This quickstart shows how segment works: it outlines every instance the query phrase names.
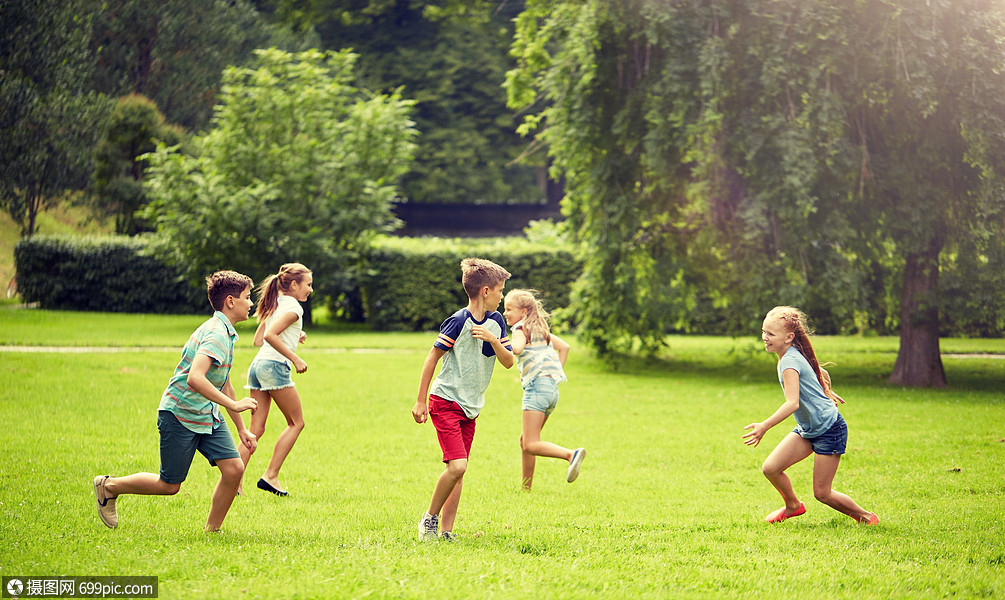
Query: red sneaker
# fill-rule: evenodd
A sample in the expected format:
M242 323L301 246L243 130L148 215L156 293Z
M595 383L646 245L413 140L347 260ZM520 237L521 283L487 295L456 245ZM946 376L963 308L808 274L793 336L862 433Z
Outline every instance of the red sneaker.
M858 520L859 524L872 525L879 525L879 520L878 516L874 513L869 513L869 516Z
M786 514L786 507L783 507L765 517L765 521L769 523L779 523L789 518L799 516L805 513L806 509L804 503L800 503L800 505L796 510L789 514Z

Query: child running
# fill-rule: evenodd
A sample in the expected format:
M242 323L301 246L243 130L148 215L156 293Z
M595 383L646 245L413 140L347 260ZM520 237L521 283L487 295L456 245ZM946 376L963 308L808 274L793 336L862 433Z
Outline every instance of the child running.
M157 424L159 432L160 473L138 473L121 477L99 475L92 479L99 518L110 529L118 526L117 499L124 494L147 495L175 495L186 479L196 451L200 452L209 462L220 470L220 479L213 492L210 511L204 529L207 533L219 531L237 493L244 471L244 466L227 425L220 414L219 406L225 407L238 432L242 448L253 453L257 438L249 432L238 412L256 408L257 402L252 398L237 400L229 375L233 362L234 343L238 336L233 324L246 320L252 307L251 290L253 283L249 277L232 271L219 271L206 278L208 298L215 313L193 333L184 347L179 361L159 403Z
M752 430L743 436L745 444L756 447L767 431L791 415L795 416L796 428L781 441L764 462L762 472L782 496L785 506L767 515L764 520L769 523L777 523L806 513L806 507L797 497L785 470L814 453L813 486L814 498L861 523L875 526L879 521L877 515L862 508L848 496L833 490L831 486L847 443L847 426L836 406L844 401L832 389L829 375L819 364L811 344L805 314L793 307L781 306L771 310L763 321L762 336L766 351L774 353L779 357L777 371L786 402L766 421L747 425L744 430Z
M541 301L535 297L535 291L518 289L507 293L503 311L507 324L511 327L513 353L516 357L523 389L522 410L522 434L520 440L522 452L522 484L525 490L531 490L537 456L558 458L568 461L567 482L576 481L586 452L584 448L571 450L540 439L542 429L556 406L559 398L558 384L567 380L563 368L570 349L569 344L550 332L548 321L549 313L544 309Z
M511 273L489 260L469 258L461 261L462 285L469 299L467 307L457 311L442 323L438 337L426 358L421 371L418 395L411 414L417 424L432 419L446 467L437 479L428 509L418 523L419 541L438 540L438 527L442 524L442 539L454 542L453 528L478 416L485 403L485 391L489 384L496 360L508 369L515 363L502 315L495 311L502 298L504 285ZM442 357L444 364L433 382L436 365Z
M284 498L288 493L279 481L279 471L305 426L300 397L291 376L292 368L298 373L305 373L308 365L296 352L298 344L305 341L306 335L303 331L303 308L300 303L305 302L312 292L313 275L308 268L298 263L287 263L282 266L277 274L269 276L258 288L259 302L256 312L259 322L253 344L261 348L249 368L246 387L259 406L252 414L250 430L259 440L264 433L272 399L286 418L286 427L278 436L272 457L263 475L257 482L257 488ZM239 452L246 467L253 451L242 447Z

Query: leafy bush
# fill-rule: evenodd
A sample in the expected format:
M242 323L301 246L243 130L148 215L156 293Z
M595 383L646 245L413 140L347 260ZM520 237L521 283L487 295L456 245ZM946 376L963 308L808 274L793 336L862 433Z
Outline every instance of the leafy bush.
M26 302L37 302L41 308L54 309L148 313L199 313L211 310L204 292L182 281L180 273L144 252L147 244L145 239L125 236L81 237L36 235L22 239L14 249L19 293Z
M480 239L405 238L385 237L377 240L368 256L367 267L360 283L367 322L376 330L436 330L445 318L458 309L467 305L468 300L461 286L460 262L465 258L476 257L488 259L506 268L512 275L504 289L529 288L538 289L548 311L568 307L571 283L578 277L581 269L571 250L560 245L529 242L523 237Z

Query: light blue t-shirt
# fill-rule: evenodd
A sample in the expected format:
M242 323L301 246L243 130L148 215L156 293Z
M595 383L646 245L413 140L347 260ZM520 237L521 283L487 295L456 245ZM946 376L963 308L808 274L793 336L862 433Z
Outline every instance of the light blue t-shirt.
M839 416L839 412L832 399L826 395L816 374L807 360L795 346L791 346L779 361L777 366L779 380L784 390L783 373L786 369L795 369L799 375L799 406L793 414L797 424L795 432L804 438L814 438L823 434L832 426Z
M475 321L468 309L459 310L444 321L434 346L447 352L442 357L442 366L431 387L431 394L456 403L462 408L468 418L473 419L477 417L485 402L484 392L488 387L496 360L495 352L491 344L473 337L470 332L473 325L482 325L498 338L506 349L513 350L507 335L505 321L499 312L488 311L482 321Z

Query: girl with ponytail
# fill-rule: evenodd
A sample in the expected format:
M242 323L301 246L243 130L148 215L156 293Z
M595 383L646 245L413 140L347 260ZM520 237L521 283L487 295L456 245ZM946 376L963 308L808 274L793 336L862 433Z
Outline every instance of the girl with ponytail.
M298 374L306 372L307 364L296 352L298 344L305 341L306 335L303 331L303 309L300 303L305 302L312 292L313 277L309 269L300 263L287 263L282 266L277 274L269 275L258 288L259 299L256 314L259 324L255 334L254 345L261 348L249 368L246 388L259 405L252 415L250 429L260 441L263 437L271 403L273 399L287 421L286 427L278 436L273 455L263 475L256 484L258 488L280 496L288 496L287 492L278 479L279 471L305 425L300 398L290 374L294 368ZM246 467L252 452L242 448L240 453Z
M751 431L743 436L745 444L756 447L767 431L793 414L797 426L778 445L763 463L762 472L782 496L785 506L767 515L764 521L778 523L806 512L805 504L798 500L785 470L814 453L813 486L814 498L861 523L875 525L880 521L874 513L864 510L848 496L832 489L832 483L847 443L847 425L836 407L845 401L832 390L830 376L820 365L811 344L805 314L793 307L781 306L769 311L762 324L762 338L766 351L775 353L779 359L777 371L786 401L764 422L748 424L744 429Z
M522 410L522 435L520 440L522 452L522 482L524 489L531 490L537 455L558 458L568 461L567 482L572 483L578 476L585 453L583 448L571 450L540 439L542 428L557 404L558 398L558 384L566 380L563 368L570 349L569 344L551 333L548 323L549 315L532 290L513 290L505 296L504 313L507 323L512 329L511 341L520 371L523 391Z

